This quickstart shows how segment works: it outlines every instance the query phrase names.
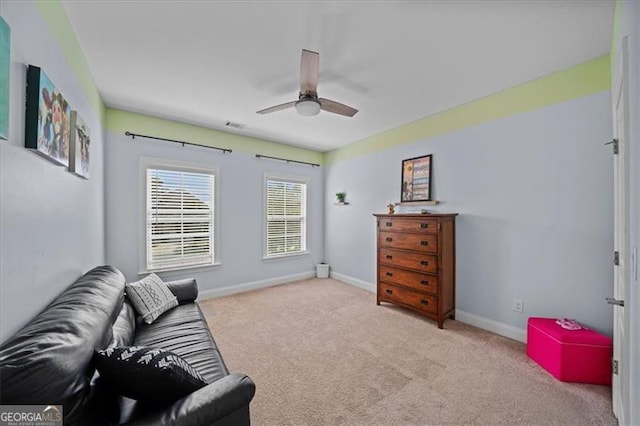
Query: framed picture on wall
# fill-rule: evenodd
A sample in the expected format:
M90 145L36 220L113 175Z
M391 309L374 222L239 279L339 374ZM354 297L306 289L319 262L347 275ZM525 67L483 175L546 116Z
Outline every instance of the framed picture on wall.
M25 147L31 149L61 165L68 166L69 162L69 141L70 117L71 109L66 99L49 78L39 67L29 65L27 72L26 106L25 127Z
M427 201L431 201L431 182L432 160L432 154L424 156L408 159L402 161L401 197L401 202Z
M71 114L70 152L69 153L69 171L87 179L89 178L90 130L78 112L74 110Z

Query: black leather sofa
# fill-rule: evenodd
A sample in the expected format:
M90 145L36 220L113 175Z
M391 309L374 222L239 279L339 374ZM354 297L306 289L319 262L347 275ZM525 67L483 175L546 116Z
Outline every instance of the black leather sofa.
M192 279L166 283L178 299L180 305L165 313L150 325L137 318L133 308L125 297L125 278L120 271L110 266L101 266L89 271L58 296L53 302L23 328L0 346L0 404L30 404L63 405L64 425L246 425L250 424L249 405L255 393L255 385L249 377L239 373L229 373L201 311L195 300L197 296L197 283ZM139 402L117 395L100 379L93 362L94 351L108 347L128 345L157 347L177 353L194 367L208 381L208 385L168 405L157 405Z

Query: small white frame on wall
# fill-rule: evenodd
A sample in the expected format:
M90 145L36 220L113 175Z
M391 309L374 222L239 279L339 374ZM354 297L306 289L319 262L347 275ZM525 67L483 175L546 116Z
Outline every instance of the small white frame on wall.
M90 154L90 130L76 110L71 112L71 129L69 152L69 171L88 180L89 178Z

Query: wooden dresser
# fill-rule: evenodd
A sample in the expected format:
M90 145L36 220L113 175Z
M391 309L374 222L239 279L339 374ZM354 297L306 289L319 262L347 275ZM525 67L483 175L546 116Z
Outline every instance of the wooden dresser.
M377 221L377 304L388 302L411 309L436 321L439 328L443 328L445 317L454 318L455 310L455 218L456 214L375 214Z

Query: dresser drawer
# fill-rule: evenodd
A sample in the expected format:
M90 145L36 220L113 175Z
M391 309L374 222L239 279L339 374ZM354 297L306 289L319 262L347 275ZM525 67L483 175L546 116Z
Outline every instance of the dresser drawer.
M437 276L428 275L404 270L383 265L379 265L379 280L391 283L401 285L430 293L437 294L438 286L438 281Z
M437 273L438 269L438 255L433 255L416 253L400 252L396 251L393 249L382 248L380 251L380 263L396 266L408 268L430 273Z
M437 234L414 234L395 232L381 232L378 233L378 239L379 247L395 248L404 249L430 253L438 253L438 238Z
M382 231L392 231L415 232L422 232L437 233L438 229L438 222L434 219L414 220L398 218L379 218L379 229Z
M393 302L410 306L424 312L432 314L437 314L437 298L432 296L399 287L382 282L379 282L379 289L381 298L389 300Z

